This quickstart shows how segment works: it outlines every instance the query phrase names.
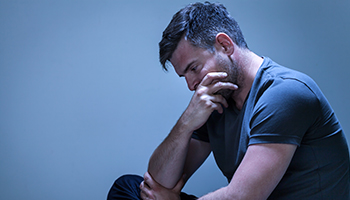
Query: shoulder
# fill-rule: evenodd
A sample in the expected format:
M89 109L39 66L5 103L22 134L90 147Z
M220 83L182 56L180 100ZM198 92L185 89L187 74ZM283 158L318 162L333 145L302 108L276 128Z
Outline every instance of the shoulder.
M247 102L247 116L249 119L250 134L251 139L250 143L271 142L275 142L288 143L300 145L301 140L306 132L317 120L320 115L320 101L313 85L312 79L301 73L279 66L273 66L274 69L269 68L259 74L259 81L254 83L255 84L251 91L250 96Z
M315 90L315 87L312 87L312 81L308 80L304 80L297 77L285 76L271 76L266 79L256 91L254 99L255 99L255 106L262 105L267 105L288 108L285 106L290 106L293 108L297 107L301 107L318 106L319 102L319 98L317 90Z
M297 103L301 101L304 104L310 103L313 104L319 102L320 94L320 90L315 82L310 77L305 74L282 66L268 59L265 64L259 70L256 76L256 78L252 86L250 96L255 99L255 104L259 101L265 101L271 104L271 103L275 102L280 103Z

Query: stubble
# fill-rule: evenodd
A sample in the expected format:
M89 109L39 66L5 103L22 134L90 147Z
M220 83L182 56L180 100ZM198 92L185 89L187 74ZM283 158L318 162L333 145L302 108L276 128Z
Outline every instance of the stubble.
M218 55L216 59L217 61L217 70L220 71L226 72L228 75L225 79L221 80L224 82L229 82L234 84L239 86L240 88L240 83L242 83L243 76L242 75L242 68L238 65L237 61L234 60L230 58L228 59L224 59L222 56ZM232 97L235 91L233 90L225 89L221 89L223 90L220 90L216 93L221 95L228 101Z

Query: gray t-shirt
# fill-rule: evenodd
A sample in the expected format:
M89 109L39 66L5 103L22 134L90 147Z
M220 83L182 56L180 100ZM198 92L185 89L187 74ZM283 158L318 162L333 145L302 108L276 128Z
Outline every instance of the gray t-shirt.
M257 73L252 87L241 111L237 110L232 102L228 108L224 109L224 113L213 112L204 126L194 132L192 138L210 142L215 159L221 171L230 181L250 144L269 143L279 143L294 144L298 146L290 165L282 179L268 199L350 199L349 190L350 192L349 153L347 143L340 124L328 102L314 81L304 74L281 66L266 57Z

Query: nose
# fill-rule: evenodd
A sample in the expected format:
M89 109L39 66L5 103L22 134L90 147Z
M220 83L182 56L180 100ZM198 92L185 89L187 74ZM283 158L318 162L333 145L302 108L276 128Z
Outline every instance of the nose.
M185 76L186 81L189 89L191 91L195 91L197 88L199 84L199 81L192 77Z

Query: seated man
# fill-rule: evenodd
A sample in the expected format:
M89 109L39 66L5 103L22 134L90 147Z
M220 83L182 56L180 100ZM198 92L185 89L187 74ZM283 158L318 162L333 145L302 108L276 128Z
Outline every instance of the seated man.
M340 124L328 102L314 81L304 74L281 66L267 57L261 57L249 50L237 22L230 16L223 5L208 3L191 4L177 12L164 32L160 44L160 62L165 70L171 64L179 76L185 78L189 88L194 94L188 106L164 141L159 145L150 158L148 169L143 178L135 175L124 175L116 181L109 192L108 199L198 199L180 192L186 182L212 152L219 167L229 182L227 186L199 198L200 199L272 199L349 199L349 153L347 143Z

